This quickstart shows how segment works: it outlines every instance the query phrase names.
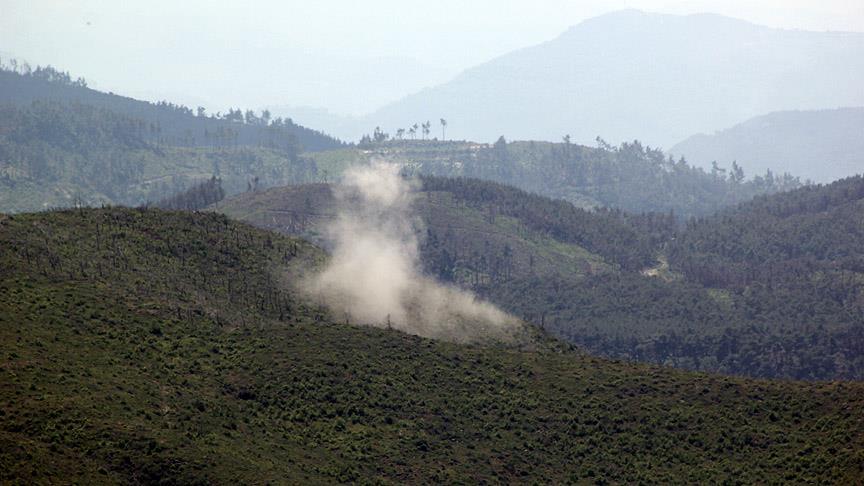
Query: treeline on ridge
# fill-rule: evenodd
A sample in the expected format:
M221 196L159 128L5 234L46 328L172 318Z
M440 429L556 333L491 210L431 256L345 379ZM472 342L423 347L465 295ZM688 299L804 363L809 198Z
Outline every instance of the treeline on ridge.
M466 177L494 181L553 198L567 200L579 206L619 208L632 213L651 212L671 212L680 220L709 215L720 209L752 198L757 195L785 191L802 186L800 179L788 174L776 175L771 172L747 178L743 169L736 164L728 170L716 166L710 173L691 165L684 159L674 160L659 149L644 146L637 141L614 147L599 139L597 148L570 143L566 138L564 143L532 142L507 142L503 137L491 146L467 146L457 143L416 142L407 141L379 143L370 148L386 155L403 151L408 164L416 173L449 177Z
M36 101L26 106L0 106L0 184L4 189L0 197L0 210L9 212L35 210L55 206L114 204L137 205L162 199L184 190L199 181L215 176L222 179L227 194L261 186L314 181L318 175L314 160L299 154L297 145L275 146L262 139L262 145L208 148L169 146L156 127L140 119L91 105L74 102Z
M0 63L0 103L26 107L35 101L54 101L85 104L141 120L163 144L178 146L211 147L247 145L266 145L270 147L296 151L311 151L338 148L342 146L341 142L320 132L295 124L292 120L272 117L266 110L259 115L252 111L233 108L224 113L209 114L201 107L194 109L165 101L154 103L134 99L110 93L104 93L88 88L86 81L80 78L74 81L70 75L49 66L32 69L25 64L13 64L8 65Z

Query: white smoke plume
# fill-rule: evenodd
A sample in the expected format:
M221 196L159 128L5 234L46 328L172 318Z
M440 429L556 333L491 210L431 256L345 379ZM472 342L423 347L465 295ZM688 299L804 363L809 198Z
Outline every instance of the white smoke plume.
M341 184L335 190L337 217L328 227L328 234L333 246L332 256L327 265L320 273L307 279L304 286L311 296L322 301L339 317L354 323L398 329L416 335L455 341L508 340L514 338L521 326L519 321L488 303L478 301L472 294L437 282L420 272L417 233L411 217L411 203L417 183L401 177L398 165L377 162L347 170Z

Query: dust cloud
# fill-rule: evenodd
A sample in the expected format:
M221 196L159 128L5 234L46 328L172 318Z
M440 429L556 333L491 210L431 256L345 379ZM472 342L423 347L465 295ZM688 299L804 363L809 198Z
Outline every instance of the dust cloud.
M421 273L419 261L418 221L412 218L411 201L419 182L401 177L398 165L378 162L347 170L341 183L334 188L337 216L328 226L327 233L333 249L331 258L321 272L305 280L303 287L309 294L329 307L337 316L353 323L392 328L421 336L456 341L511 340L521 328L521 322L488 303L480 301L471 293L441 283Z

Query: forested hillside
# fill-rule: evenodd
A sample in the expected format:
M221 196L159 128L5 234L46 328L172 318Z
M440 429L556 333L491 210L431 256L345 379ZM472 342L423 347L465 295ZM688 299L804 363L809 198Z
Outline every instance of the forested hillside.
M140 2L0 0L0 486L10 485L676 485L864 485L864 175L855 170L864 134L864 32L841 31L856 22L850 5L690 5L654 0L652 11L609 11L611 2L538 2L407 5L390 1L351 2Z
M857 383L766 382L704 375L603 360L550 345L528 351L502 345L464 345L428 340L385 329L363 328L334 322L325 309L305 301L291 289L291 269L313 270L325 256L307 243L249 227L215 214L111 208L0 216L0 481L27 483L203 483L464 482L749 482L855 482L862 474L864 389Z
M196 184L183 191L158 201L152 205L163 209L186 210L199 210L223 200L225 196L225 192L222 186L222 181L214 176L210 179Z
M860 176L825 186L810 187L762 198L678 229L662 215L621 216L630 226L629 230L616 230L618 238L608 237L600 246L631 251L629 256L638 262L653 244L655 262L638 271L624 259L594 248L609 263L618 263L623 271L590 274L580 279L565 274L537 275L522 279L504 279L474 288L484 296L572 341L609 356L663 363L688 368L762 376L805 379L824 378L862 378L864 372L864 222L864 183ZM470 184L450 182L457 197L498 208L501 196L476 198ZM583 223L570 229L584 239L596 225L607 228L614 227L597 216L595 225ZM523 195L502 189L513 206L530 207ZM538 218L522 209L524 225L531 227ZM565 212L545 209L541 212L561 221Z
M772 285L781 282L795 281L808 274L827 272L864 272L864 175L840 180L829 185L809 186L789 193L760 197L710 217L691 221L670 249L671 262L677 269L706 285L716 287L740 287L758 283ZM841 278L841 274L834 274L829 280Z
M194 109L166 101L155 103L137 100L112 93L104 93L88 88L85 80L81 78L74 80L67 72L63 72L49 66L32 69L28 65L0 65L0 105L29 106L35 101L51 101L89 105L123 116L140 120L152 139L167 145L189 147L257 146L290 147L297 152L331 149L341 146L341 142L317 131L295 124L289 119L272 117L266 112L258 114L250 110L244 111L238 108L229 109L226 113L207 114L202 108Z
M7 212L30 211L62 206L112 204L138 205L156 201L183 190L196 182L216 176L221 178L228 194L263 186L316 180L317 171L313 161L297 154L297 146L246 146L211 148L166 145L151 126L141 120L84 104L46 101L37 101L26 107L0 106L0 210Z
M527 142L506 142L503 138L491 145L456 142L397 140L382 140L387 134L381 133L379 142L362 143L359 151L345 150L312 154L322 168L332 165L336 172L342 165L336 164L340 159L356 163L356 160L384 159L405 165L408 172L447 177L468 177L494 181L553 198L567 200L578 206L619 208L631 212L671 212L680 219L708 215L724 207L748 200L756 195L788 190L802 185L798 179L788 174L749 174L740 166L718 167L710 172L691 166L683 159L673 160L658 149L647 147L636 141L613 147L600 140L596 148L571 143L567 140L561 143Z
M569 138L560 144L525 142L507 143L503 138L493 145L451 142L392 140L383 131L357 149L343 147L340 142L280 118L232 108L228 113L211 115L168 103L153 104L91 90L83 80L73 81L69 75L49 67L32 70L17 68L0 70L0 183L5 188L0 197L0 211L24 211L79 204L97 205L101 203L136 205L163 199L211 176L221 177L227 194L260 187L327 180L358 161L381 158L404 164L409 171L429 175L474 177L508 184L585 207L612 207L634 212L671 212L680 219L706 215L759 194L788 190L801 184L797 177L768 173L748 178L741 167L715 168L709 173L636 142L613 147L600 140L598 148L569 143Z
M423 177L423 189L413 200L414 213L421 218L421 260L426 272L472 290L551 333L602 355L723 373L804 379L864 378L864 291L860 213L852 214L859 183L856 178L825 187L810 187L762 198L721 215L682 227L669 213L632 215L614 210L588 211L506 186L477 180ZM223 201L215 209L257 225L326 242L322 227L332 216L332 197L326 185L276 188ZM772 208L823 207L811 227L791 226L773 233L756 221L761 204ZM736 255L758 255L778 245L799 252L819 243L821 255L831 254L833 261L793 258L778 260L724 260L710 253L712 241ZM716 275L736 275L760 274L758 281L716 280Z
M314 161L301 155L304 150L333 148L342 145L338 141L280 118L271 119L268 114L242 113L239 109L211 116L169 103L154 104L90 90L82 79L73 81L68 74L49 67L32 70L16 66L16 70L0 69L0 211L14 212L80 205L120 204L133 206L161 200L211 177L219 177L227 194L268 186L318 180Z

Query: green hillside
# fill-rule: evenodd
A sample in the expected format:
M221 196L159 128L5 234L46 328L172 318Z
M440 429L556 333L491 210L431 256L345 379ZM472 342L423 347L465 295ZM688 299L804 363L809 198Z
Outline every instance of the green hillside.
M53 102L36 102L26 107L0 107L0 210L8 212L30 211L56 207L109 204L140 205L167 197L199 181L218 175L229 194L244 191L253 186L291 183L316 181L317 171L313 161L296 153L299 148L294 142L286 146L270 145L200 147L171 145L160 139L160 133L141 120L88 105Z
M349 166L380 159L401 163L410 173L451 177L472 177L511 185L549 197L567 200L578 206L618 208L632 212L671 212L681 219L707 215L757 195L787 190L801 185L797 179L785 173L781 178L770 173L747 179L737 166L706 171L666 157L660 150L642 146L638 141L613 147L598 139L597 148L569 143L523 142L508 143L502 138L493 145L468 142L390 140L379 130L378 141L348 147L339 141L286 119L237 108L214 114L166 102L150 103L90 89L83 80L73 81L69 74L47 67L33 70L13 69L0 65L0 211L16 212L82 205L118 204L134 206L163 199L213 176L221 178L228 195L251 188L334 180Z
M801 272L818 270L828 272L846 271L852 274L864 271L864 175L840 180L828 185L811 186L784 194L758 198L710 217L691 222L681 238L672 246L673 262L681 269L707 285L732 287L743 286L757 282L793 281Z
M494 183L475 180L426 177L414 200L414 213L422 222L420 256L425 272L465 287L554 335L602 356L662 364L687 369L762 377L802 379L864 379L864 297L861 266L862 248L860 217L861 181L856 179L771 196L681 228L671 215L646 214L636 216L609 210L586 211L559 200L553 200ZM259 226L325 243L323 228L333 215L330 187L323 184L277 188L225 200L214 209ZM761 206L797 207L808 199L823 205L800 225L797 218L763 218ZM818 251L819 257L772 258L770 252L785 248L797 252Z
M448 177L466 177L498 182L556 199L564 199L580 207L601 207L618 208L634 213L648 212L673 213L681 220L709 215L725 207L748 200L757 195L789 190L801 186L799 179L788 174L750 173L736 166L726 166L707 171L689 164L682 158L674 161L658 149L644 146L637 141L613 147L598 139L598 147L592 147L566 142L556 143L527 141L507 142L502 138L494 144L408 140L385 140L360 144L357 148L321 152L311 155L318 165L337 175L346 164L372 160L387 160L406 166L406 171L415 174Z
M72 81L68 74L46 67L30 71L14 70L0 65L0 212L18 212L84 205L119 204L133 206L161 200L211 177L219 177L226 193L231 194L259 187L320 180L315 164L310 158L300 155L303 151L339 148L342 143L325 135L295 124L289 120L232 108L227 114L209 114L166 102L155 104L89 89L83 80Z
M427 189L416 195L412 201L413 213L422 220L422 236L421 249L427 269L440 278L457 281L468 286L516 276L543 275L580 275L609 272L612 268L601 256L585 249L577 243L561 241L541 232L525 228L522 219L498 214L486 207L468 204L449 191ZM244 193L216 205L214 209L230 216L268 229L302 237L326 246L326 224L336 216L331 186L326 183L271 188L263 191Z
M768 382L719 377L607 361L552 347L529 351L500 346L459 345L422 339L397 332L333 323L325 311L293 294L280 269L313 267L325 256L307 243L235 223L220 215L125 209L86 209L0 217L0 481L16 483L103 483L432 482L819 482L852 483L864 473L864 386L854 383Z
M69 74L48 66L32 69L0 64L0 105L22 107L30 106L34 102L52 102L66 104L83 104L141 121L158 134L158 138L168 145L191 147L210 147L224 145L258 145L265 141L280 145L296 145L307 151L335 149L341 146L341 142L320 132L295 124L292 120L280 118L271 119L269 114L248 111L244 112L238 108L230 108L226 113L208 114L203 111L164 101L154 103L138 100L113 93L105 93L87 87L86 81L81 78L74 80Z

